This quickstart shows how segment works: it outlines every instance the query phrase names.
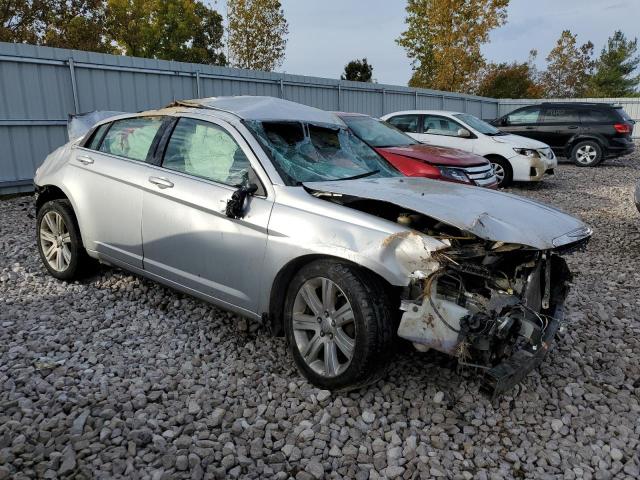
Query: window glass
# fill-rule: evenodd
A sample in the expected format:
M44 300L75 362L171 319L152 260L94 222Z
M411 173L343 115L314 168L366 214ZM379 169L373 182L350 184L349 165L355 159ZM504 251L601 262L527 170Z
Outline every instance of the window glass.
M495 135L500 135L501 132L497 128L482 120L470 114L463 113L465 114L455 114L454 116L459 119L467 125L471 127L480 133L492 136Z
M128 158L134 160L145 161L156 134L160 128L163 120L162 117L137 117L135 118L125 119L114 122L108 131L100 147L100 151L103 152Z
M507 123L510 125L526 124L537 123L539 118L540 111L540 107L532 107L530 108L526 108L512 113L508 115L507 119L508 119Z
M165 151L162 166L169 169L221 183L234 186L248 184L248 178L250 167L250 162L240 147L229 133L222 128L214 124L190 118L180 118L172 134Z
M454 121L445 117L433 115L425 115L423 122L423 133L427 134L457 136L457 132L461 127L461 125Z
M96 151L98 147L106 129L111 125L108 123L99 126L94 132L89 142L85 146L85 148L91 149Z
M394 126L367 116L343 116L342 119L353 132L361 139L369 145L375 147L407 146L419 143L411 137L400 131Z
M580 117L582 122L589 123L610 123L614 121L613 112L607 109L584 109L580 111Z
M632 118L629 115L623 108L624 107L614 107L616 112L620 115L623 120L629 122L633 122Z
M417 133L418 129L418 115L398 115L400 116L395 116L388 119L387 122L391 124L400 130L404 132Z
M330 180L344 180L356 176L376 178L396 176L400 174L370 147L346 128L335 125L321 125L296 122L270 122L249 121L245 122L270 156L276 168L288 185L298 185L303 182Z
M580 121L578 110L574 108L566 107L557 107L551 106L546 108L544 115L543 122L541 123L576 123Z

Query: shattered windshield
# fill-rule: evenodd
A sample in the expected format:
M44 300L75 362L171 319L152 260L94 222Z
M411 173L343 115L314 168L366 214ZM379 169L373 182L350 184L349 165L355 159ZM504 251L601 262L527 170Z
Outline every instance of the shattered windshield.
M362 141L346 129L335 125L323 125L286 121L246 121L245 123L258 139L271 158L286 184L291 185L298 185L304 182L335 180L369 177L376 178L398 176L399 172Z
M366 116L342 116L341 118L357 136L371 146L376 148L404 146L418 144L416 140L402 132L392 125L374 119Z

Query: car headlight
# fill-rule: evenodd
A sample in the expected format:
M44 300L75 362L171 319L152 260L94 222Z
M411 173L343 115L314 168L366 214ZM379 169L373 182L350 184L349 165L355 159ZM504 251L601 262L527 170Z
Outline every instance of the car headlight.
M447 167L439 167L440 172L443 177L455 180L460 182L469 183L471 182L465 173L459 169Z
M518 154L526 156L539 158L540 155L538 151L534 149L524 148L514 148L513 150Z
M571 243L576 242L586 237L590 237L593 232L591 228L587 226L584 226L579 228L560 236L553 239L552 243L555 247L559 247Z

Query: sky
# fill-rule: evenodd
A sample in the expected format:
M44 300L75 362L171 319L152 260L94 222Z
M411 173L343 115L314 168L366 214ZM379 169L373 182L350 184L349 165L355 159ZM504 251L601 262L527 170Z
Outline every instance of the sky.
M404 51L395 41L404 29L405 0L281 0L289 26L289 31L285 62L279 70L294 74L339 78L347 62L352 59L366 57L374 68L374 77L379 83L406 85L411 75L411 64ZM489 43L481 49L488 60L496 62L527 61L529 50L538 49L538 66L543 67L545 58L554 45L563 29L568 29L577 34L579 44L592 41L598 54L614 30L620 29L629 37L640 37L640 0L511 0L506 25L491 32ZM218 0L218 7L224 16L225 0Z

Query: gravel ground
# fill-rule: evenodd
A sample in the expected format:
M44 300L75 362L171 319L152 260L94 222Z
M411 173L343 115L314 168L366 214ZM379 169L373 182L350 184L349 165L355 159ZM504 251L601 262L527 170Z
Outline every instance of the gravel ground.
M576 277L568 302L570 327L538 371L532 373L518 390L493 402L478 392L478 383L471 372L458 372L438 356L410 352L398 354L386 376L372 387L344 396L316 389L301 378L287 354L283 340L268 337L260 326L127 273L106 268L83 283L63 284L46 275L34 247L32 197L0 200L0 478L240 478L482 478L638 478L640 474L640 296L640 216L631 203L632 186L640 174L640 155L610 161L595 170L561 164L557 175L536 186L516 186L510 191L553 204L587 221L596 232L588 250L568 258Z

